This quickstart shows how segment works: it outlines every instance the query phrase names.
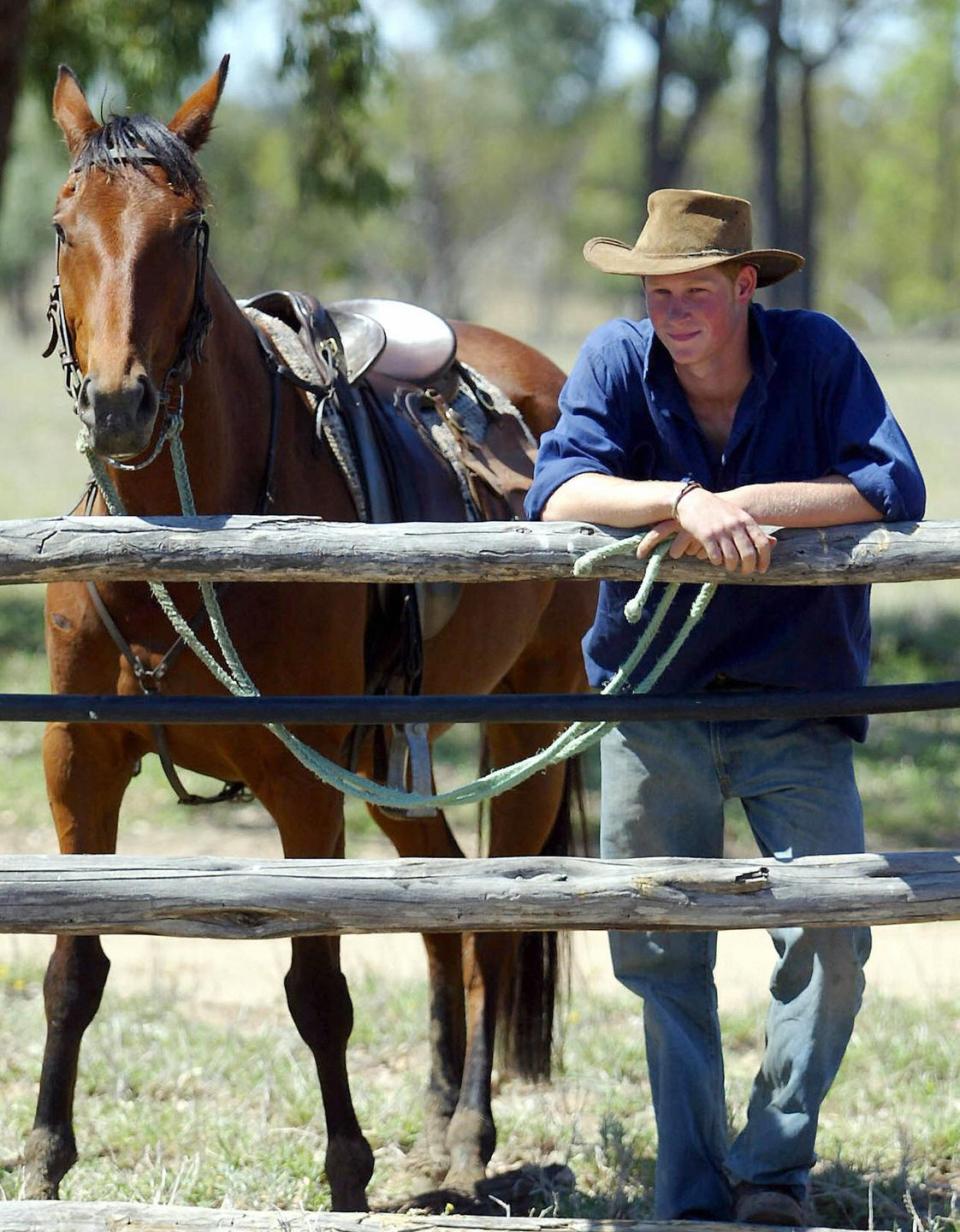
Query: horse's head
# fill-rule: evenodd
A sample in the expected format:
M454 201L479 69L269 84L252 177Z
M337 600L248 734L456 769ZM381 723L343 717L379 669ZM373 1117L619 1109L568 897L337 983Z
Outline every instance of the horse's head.
M227 73L228 56L215 73L181 106L167 126L147 116L113 116L101 125L94 117L78 81L69 69L61 65L53 96L53 115L64 135L71 158L70 175L59 192L53 221L57 236L61 308L61 344L77 367L77 409L95 453L119 459L133 457L147 449L157 427L158 409L187 378L191 359L197 357L210 321L203 289L206 251L205 186L193 156L207 138Z

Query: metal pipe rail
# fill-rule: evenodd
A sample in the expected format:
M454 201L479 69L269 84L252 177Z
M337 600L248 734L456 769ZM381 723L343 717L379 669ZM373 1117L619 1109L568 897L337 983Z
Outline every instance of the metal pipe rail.
M341 725L420 722L441 723L546 723L646 721L685 719L737 721L750 719L840 717L960 708L960 680L805 692L777 690L710 691L684 695L571 695L567 694L373 696L289 696L235 697L0 694L0 721L116 722L121 723Z

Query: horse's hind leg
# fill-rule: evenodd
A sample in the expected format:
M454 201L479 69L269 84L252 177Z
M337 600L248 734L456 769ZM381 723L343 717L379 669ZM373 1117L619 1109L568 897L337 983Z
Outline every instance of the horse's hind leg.
M459 1099L462 1081L466 1035L466 1024L463 985L462 933L423 934L428 967L430 1028L429 1033L430 1065L422 1131L418 1143L418 1153L427 1171L441 1178L449 1167L448 1129ZM461 858L463 854L441 813L432 818L396 818L371 807L370 811L401 857L442 858Z
M448 1188L468 1191L483 1177L497 1141L491 1102L491 1086L498 1008L512 986L518 943L517 934L497 933L469 934L465 939L467 1043L460 1097L448 1131L451 1164L443 1185ZM565 774L563 766L556 766L492 800L490 854L501 857L539 854L551 833L563 796ZM492 725L487 732L493 766L502 766L527 757L548 742L551 734L536 726Z
M452 1162L445 1182L450 1188L465 1189L483 1177L496 1142L490 1091L497 1017L511 1022L512 1044L523 1072L533 1077L548 1073L557 951L542 938L526 936L521 954L519 935L488 932L467 937L465 958L467 997L467 1046L460 1097L448 1134ZM586 688L579 648L579 631L587 626L595 602L591 586L580 583L559 583L538 623L537 634L510 671L502 686L518 694L549 691L572 692ZM567 769L562 763L534 776L512 790L492 799L489 855L499 857L541 854L561 818L567 787ZM486 732L492 766L502 767L524 759L550 743L558 731L551 726L491 724ZM525 981L516 981L518 969L537 983L535 996L524 996Z
M57 1198L60 1180L78 1158L72 1120L81 1038L98 1010L110 965L97 936L59 936L44 979L44 999L47 1029L35 1120L24 1150L24 1193L29 1198ZM44 738L44 758L48 789L62 853L105 854L115 850L119 806L135 761L121 739L103 729L74 729L59 725L49 727Z

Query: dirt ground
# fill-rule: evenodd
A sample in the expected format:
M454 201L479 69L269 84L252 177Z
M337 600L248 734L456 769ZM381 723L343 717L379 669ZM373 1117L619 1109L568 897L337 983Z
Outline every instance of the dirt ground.
M287 941L223 941L142 936L116 936L105 939L104 946L112 962L110 989L115 993L149 992L182 996L206 1016L219 1017L239 1006L283 1009L282 979L288 965L289 945ZM960 999L960 922L887 926L874 929L873 953L867 968L868 992L929 1002ZM721 1012L743 1009L764 997L774 954L769 938L763 929L721 933L716 977ZM169 837L147 829L125 834L122 849L127 854L182 854L272 858L281 855L273 833L263 829L196 825L178 838L175 852L169 849ZM371 973L382 979L405 980L426 978L421 941L417 935L347 936L342 940L344 968L349 980ZM615 981L611 972L604 933L574 933L571 996L575 1002L579 990L595 996L629 996ZM44 963L52 947L51 937L0 933L0 964ZM38 835L34 841L26 834L0 827L0 851L48 850L49 834Z

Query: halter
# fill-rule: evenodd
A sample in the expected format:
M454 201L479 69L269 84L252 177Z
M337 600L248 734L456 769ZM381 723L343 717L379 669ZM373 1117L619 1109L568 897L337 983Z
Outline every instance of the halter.
M196 231L197 256L192 310L173 361L163 377L157 403L162 412L154 444L148 456L139 462L124 462L112 457L107 459L112 467L122 471L137 471L146 468L158 457L167 442L182 430L185 387L193 361L199 361L213 318L204 292L209 240L209 225L202 213ZM84 380L75 352L64 309L60 273L60 261L63 242L58 233L56 239L55 273L51 288L46 316L51 328L51 337L43 354L46 358L56 350L63 372L66 389L73 401L75 414L79 415L79 402ZM133 158L112 146L107 152L115 163L162 165L159 159L145 152ZM173 386L179 386L179 397L171 397ZM70 171L77 171L76 164Z

